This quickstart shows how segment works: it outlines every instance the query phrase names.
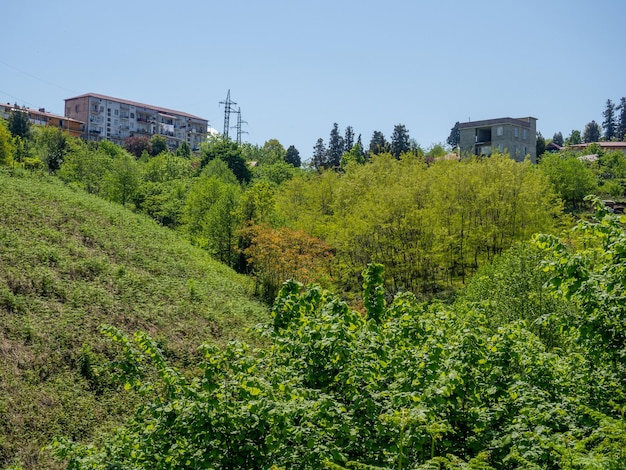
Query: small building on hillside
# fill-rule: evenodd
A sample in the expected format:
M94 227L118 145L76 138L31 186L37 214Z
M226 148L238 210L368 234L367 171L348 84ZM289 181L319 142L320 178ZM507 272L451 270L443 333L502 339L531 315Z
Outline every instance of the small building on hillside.
M551 142L547 144L545 148L545 152L552 153L556 153L562 150L563 148L563 146L561 146L553 142Z
M26 107L21 107L8 103L6 104L0 104L0 117L8 120L11 112L23 112L27 114L30 122L35 125L59 128L67 132L71 135L76 137L81 136L84 132L84 122L48 112L43 107L37 110Z
M566 147L568 150L577 151L582 151L586 149L589 145L599 146L601 150L605 152L620 151L626 153L626 142L611 141L601 142L585 143L570 145Z
M506 117L501 118L459 123L459 129L460 137L459 146L462 155L488 156L495 152L507 153L517 161L523 161L527 156L534 164L536 160L536 146L537 142L536 125L537 119L533 117L515 118Z

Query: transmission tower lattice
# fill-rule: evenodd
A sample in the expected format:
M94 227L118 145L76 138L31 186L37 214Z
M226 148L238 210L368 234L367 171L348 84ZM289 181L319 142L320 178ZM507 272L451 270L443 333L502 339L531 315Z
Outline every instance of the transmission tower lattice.
M239 107L237 111L236 110L237 116L237 123L235 127L237 131L237 143L241 145L241 136L243 133L247 134L247 132L246 131L242 131L242 124L248 124L247 121L242 120L241 115L241 111Z
M234 112L233 106L237 104L230 99L230 88L227 94L226 100L219 103L225 105L224 125L224 131L223 133L225 138L229 138L229 118L231 113Z

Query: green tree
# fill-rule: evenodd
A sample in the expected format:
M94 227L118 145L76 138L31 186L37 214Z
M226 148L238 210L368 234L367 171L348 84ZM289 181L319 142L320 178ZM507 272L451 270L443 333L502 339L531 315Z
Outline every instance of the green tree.
M532 243L524 241L514 245L492 263L482 266L465 287L461 289L455 303L460 312L471 310L482 313L489 327L494 333L504 325L518 321L524 321L530 330L541 338L544 344L549 348L567 348L568 339L553 322L554 317L569 315L573 307L570 303L551 294L546 285L552 276L544 269L544 263L547 259L546 254Z
M246 183L250 181L252 176L249 166L243 156L242 148L237 143L217 135L200 145L201 165L204 166L214 159L220 159L224 161L235 175L240 183Z
M460 136L459 121L457 121L452 129L451 129L449 137L447 139L447 143L450 147L454 149L455 148L459 145L460 141Z
M151 147L150 155L156 156L168 150L167 141L164 136L158 134L154 134L150 139L150 149Z
M279 161L275 163L267 165L261 165L256 167L253 172L256 179L265 180L274 184L275 185L279 185L293 177L295 171L293 166L283 161Z
M221 159L215 159L210 161L202 170L201 175L203 177L214 177L223 182L229 184L237 184L238 182L237 178L233 172L225 161Z
M183 229L188 233L195 244L207 250L218 260L231 266L235 265L238 261L237 241L238 242L237 232L241 225L239 206L239 201L241 190L238 184L226 183L213 176L202 175L195 182L188 193L183 215Z
M286 156L286 151L281 143L276 139L270 139L264 143L264 144L261 148L261 155L262 157L258 163L261 164L272 164L284 161Z
M624 141L626 136L626 97L622 97L620 100L620 104L615 108L619 111L619 117L617 121L616 130L616 136L618 141Z
M295 147L294 145L290 145L287 150L286 153L285 158L285 162L293 166L294 167L299 168L301 165L301 160L299 152Z
M334 123L330 133L328 148L328 167L335 169L339 168L342 156L344 152L344 141L343 137L339 133L338 124Z
M617 133L617 124L615 116L615 104L609 99L607 99L605 110L603 113L604 120L602 123L602 127L604 130L604 140L609 141L613 140Z
M317 171L321 171L329 167L328 152L322 138L319 138L316 143L313 154L312 159L312 165Z
M140 171L137 163L134 157L127 152L123 152L123 154L115 158L111 164L111 168L105 177L103 190L109 200L122 204L124 206L133 199L140 185L141 177Z
M276 212L275 203L275 186L267 181L258 181L246 188L241 196L240 203L240 208L243 222L247 225L264 225L262 224L272 225L275 221Z
M18 163L24 163L28 160L34 160L30 157L33 150L33 145L32 140L26 140L16 135L13 139L15 149L15 153L14 158ZM42 162L39 160L41 164Z
M188 143L184 141L177 147L176 151L176 155L184 158L189 159L192 155L191 149Z
M341 168L344 169L348 164L352 163L363 164L365 161L365 154L359 142L355 143L351 149L345 153L343 155L341 159Z
M3 119L0 119L0 165L10 166L13 161L13 158L15 150L14 145L14 141L12 135Z
M562 146L564 145L564 141L563 136L561 132L557 132L553 135L552 142L555 143L557 145Z
M88 192L94 194L104 195L102 191L105 184L105 176L110 172L114 158L107 152L99 147L93 148L79 140L71 143L70 148L65 157L61 165L57 174L60 179L66 182L82 188Z
M38 127L35 138L36 143L40 158L46 165L48 171L52 173L57 171L60 167L68 150L68 134L64 133L61 129L53 127Z
M565 141L565 145L574 145L582 143L581 131L577 130L572 130L570 134L566 139Z
M143 177L145 181L160 182L165 182L177 179L181 179L191 177L193 170L192 166L188 158L167 152L164 152L148 160L143 167Z
M585 125L585 129L583 135L583 142L588 143L598 142L601 137L601 129L599 125L593 120Z
M427 157L433 158L437 158L445 156L447 154L446 150L442 144L438 143L439 144L435 144L429 149L428 150L425 155Z
M539 162L541 157L545 151L546 147L546 141L544 137L542 136L541 132L537 132L537 135L536 152L537 159Z
M554 154L544 155L539 166L541 170L550 180L558 193L570 209L576 209L580 208L586 196L593 193L597 190L597 180L592 170L583 162L574 156L567 153Z
M31 125L27 109L20 108L16 103L8 116L8 126L9 130L14 137L19 137L24 140L28 140L31 136Z
M389 146L382 132L378 131L374 131L371 139L369 145L368 153L370 156L384 153L389 151Z
M398 160L402 154L410 150L410 143L409 132L403 124L399 124L394 126L390 147L391 154Z
M354 136L354 131L352 127L353 126L347 126L345 130L344 137L344 152L349 152L352 148L355 143Z

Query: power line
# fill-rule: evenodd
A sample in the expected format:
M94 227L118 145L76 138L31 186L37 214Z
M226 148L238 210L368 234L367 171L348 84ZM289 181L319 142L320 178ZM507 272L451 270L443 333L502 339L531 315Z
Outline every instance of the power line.
M37 105L21 99L9 93L2 90L0 90L0 94L1 93L12 98L15 100L15 104L18 104L18 102L23 105L28 105L35 108L37 107Z
M34 79L67 92L74 94L78 94L77 92L61 86L57 84L51 82L40 77L38 77L30 73L20 69L12 65L7 63L4 61L0 60L0 63L16 71Z

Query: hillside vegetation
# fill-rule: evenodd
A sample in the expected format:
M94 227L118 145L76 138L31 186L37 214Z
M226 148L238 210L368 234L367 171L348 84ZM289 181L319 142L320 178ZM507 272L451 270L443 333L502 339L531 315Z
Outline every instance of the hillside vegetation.
M453 304L419 303L412 293L397 294L391 303L385 302L382 265L371 264L364 273L363 313L354 310L329 291L291 281L283 285L272 310L273 322L264 330L271 345L253 354L242 343L219 349L206 344L197 375L191 378L172 367L157 343L142 333L130 337L111 327L105 331L134 366L121 371L127 389L143 393L149 400L126 425L97 446L84 447L66 438L58 438L51 448L75 470L136 469L322 469L491 470L520 469L548 470L623 469L626 458L626 361L625 296L624 289L626 238L622 219L606 211L598 200L596 220L579 223L566 240L543 234L507 253L471 280L466 293Z
M7 171L0 173L0 367L0 468L16 463L28 468L50 468L52 464L40 449L56 435L66 435L81 441L95 439L99 432L120 423L136 407L138 396L131 394L121 395L108 364L117 359L112 347L99 332L101 324L110 324L128 333L138 330L150 332L171 362L185 371L200 356L196 349L200 343L224 343L234 338L243 338L254 343L258 340L248 335L246 328L266 317L266 308L251 299L250 281L210 258L206 251L191 246L172 231L161 227L146 217L64 185L55 178L42 176L10 176Z

